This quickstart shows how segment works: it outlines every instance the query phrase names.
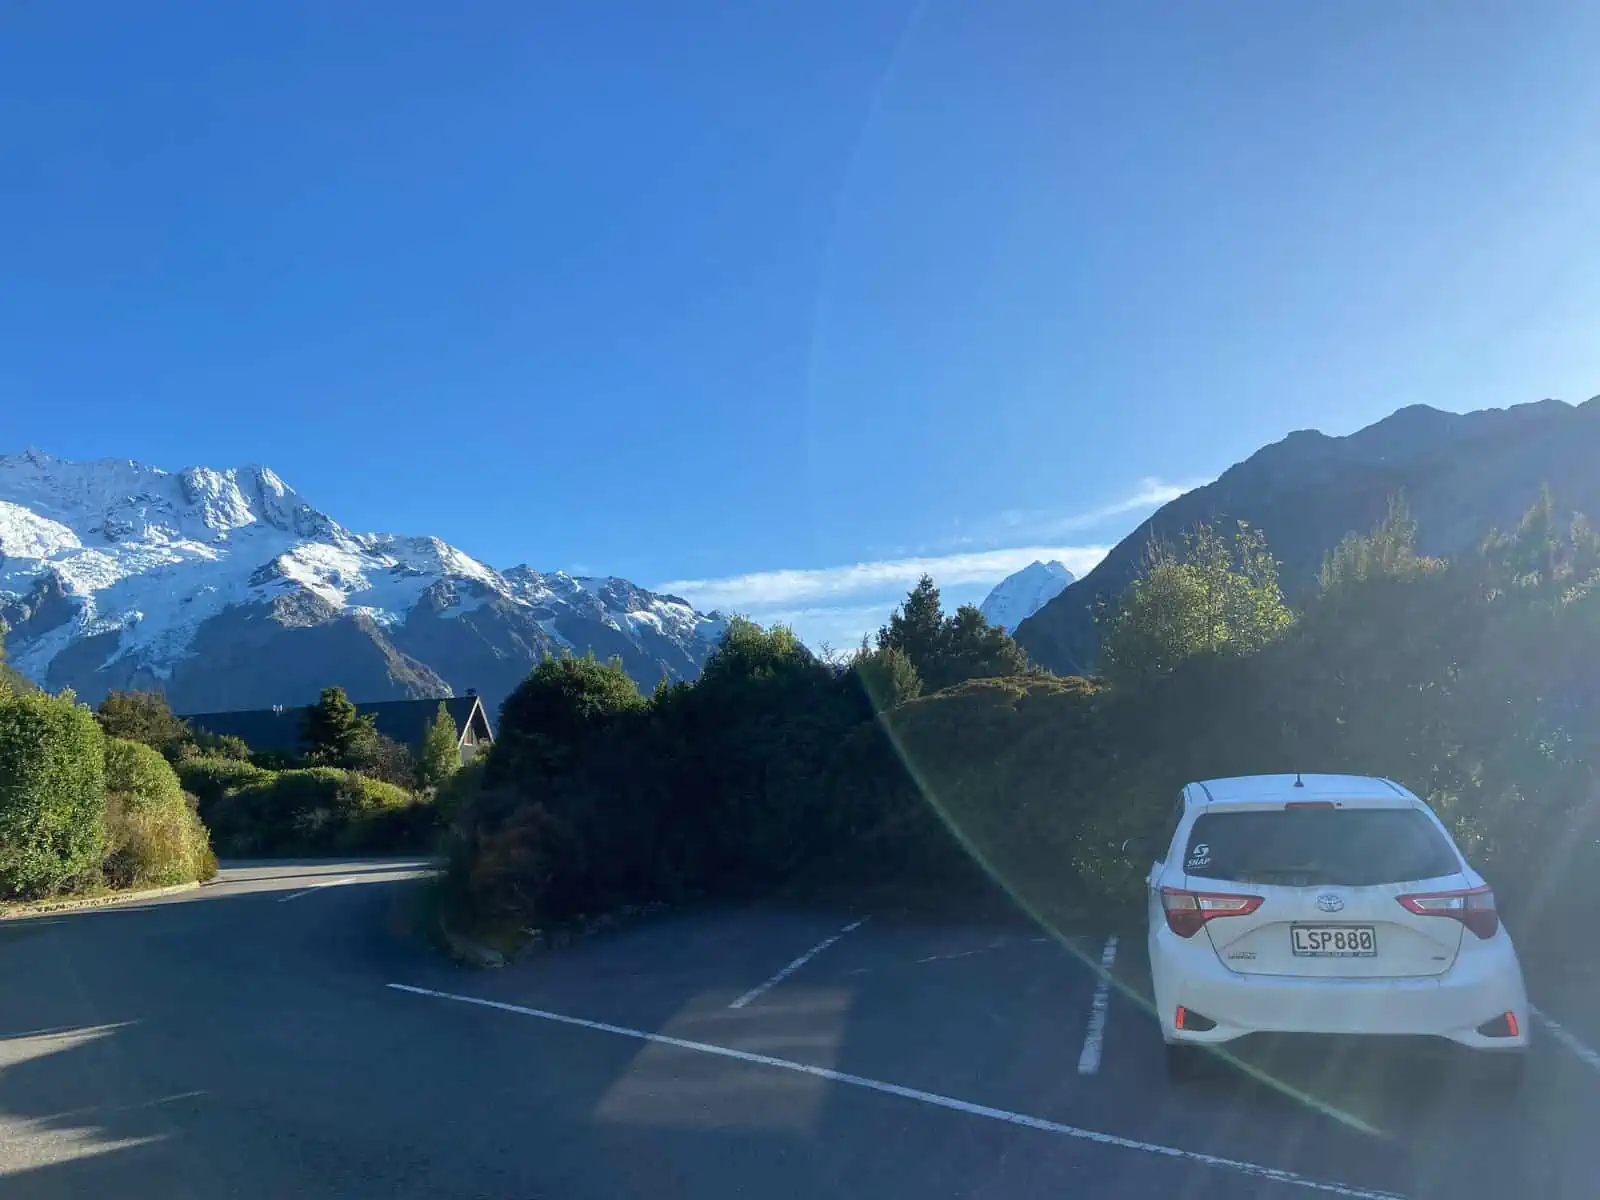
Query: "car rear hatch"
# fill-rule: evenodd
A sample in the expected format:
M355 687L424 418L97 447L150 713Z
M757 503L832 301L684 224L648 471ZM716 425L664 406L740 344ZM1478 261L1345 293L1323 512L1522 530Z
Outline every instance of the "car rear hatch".
M1222 963L1237 973L1316 978L1401 978L1439 975L1451 968L1461 945L1463 924L1410 910L1399 898L1423 893L1450 892L1467 887L1459 855L1428 813L1414 806L1376 806L1333 800L1201 813L1193 825L1185 859L1187 887L1197 895L1260 897L1247 902L1199 901L1218 914L1203 927Z

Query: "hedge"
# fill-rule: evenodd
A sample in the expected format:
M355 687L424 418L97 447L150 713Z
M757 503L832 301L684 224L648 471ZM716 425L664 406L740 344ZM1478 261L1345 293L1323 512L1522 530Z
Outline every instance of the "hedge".
M145 744L109 737L105 747L106 823L108 842L104 868L106 882L118 887L152 887L199 881L216 875L216 864L205 828L164 756Z
M31 897L51 894L98 867L104 850L104 750L102 734L90 711L66 699L38 693L0 696L0 895Z
M214 807L228 793L248 783L256 782L271 776L271 772L249 762L232 757L202 756L180 763L177 768L177 776L183 789L197 796L200 816L209 823Z
M433 810L400 787L336 768L318 767L264 774L226 793L213 807L211 827L219 847L233 855L346 852L425 849L433 829Z

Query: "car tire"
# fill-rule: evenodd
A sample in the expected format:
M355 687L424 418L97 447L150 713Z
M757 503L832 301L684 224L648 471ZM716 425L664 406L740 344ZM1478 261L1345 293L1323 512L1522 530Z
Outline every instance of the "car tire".
M1164 1043L1166 1077L1171 1081L1177 1083L1187 1083L1199 1079L1204 1075L1207 1064L1207 1052L1203 1047L1189 1044Z

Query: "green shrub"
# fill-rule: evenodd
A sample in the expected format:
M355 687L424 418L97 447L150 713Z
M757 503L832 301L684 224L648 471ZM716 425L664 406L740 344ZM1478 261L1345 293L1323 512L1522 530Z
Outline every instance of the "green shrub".
M278 750L267 750L265 751L252 751L248 757L249 762L263 770L274 771L297 769L308 765L303 756L288 751Z
M390 738L374 732L358 741L351 760L343 764L347 769L357 771L368 777L406 789L416 786L418 770L416 757L408 747Z
M583 894L589 875L583 843L571 826L551 814L542 804L516 807L505 822L450 857L452 881L475 912L491 917L528 917L532 900L542 918L566 919L576 914L571 899Z
M90 711L65 699L35 693L0 697L0 895L36 896L52 893L98 867L104 849L104 750L102 734Z
M227 793L247 783L259 781L272 773L249 762L230 757L200 757L181 762L177 768L177 776L183 788L196 796L201 819L208 821L215 806Z
M108 737L105 750L107 852L103 868L106 882L118 887L157 887L198 881L216 872L207 832L169 764L157 751L142 743Z
M433 801L441 823L447 824L453 821L462 811L469 798L481 788L487 760L487 754L480 754L448 776L436 790Z
M141 807L184 808L183 789L178 777L163 757L148 745L114 736L105 738L104 763L105 786L108 793L122 793L134 796Z
M212 757L244 761L248 761L251 756L250 748L243 739L232 735L218 735L202 729L192 731L191 740L195 753L186 757Z
M218 844L226 853L238 855L302 853L360 852L424 849L433 825L433 810L400 787L337 768L317 767L284 771L243 782L225 794L215 805L212 828Z
M187 723L174 715L164 695L159 692L112 690L96 709L96 718L105 736L142 743L155 749L171 760L191 735Z
M18 694L36 690L29 679L0 659L0 696L11 694Z

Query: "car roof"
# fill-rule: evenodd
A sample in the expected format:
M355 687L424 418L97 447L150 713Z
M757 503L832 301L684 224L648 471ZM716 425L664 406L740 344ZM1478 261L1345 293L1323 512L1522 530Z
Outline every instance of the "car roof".
M1195 782L1189 786L1199 792L1196 798L1200 803L1247 804L1253 802L1280 804L1293 798L1334 797L1345 799L1381 798L1415 800L1414 794L1389 780L1367 776L1305 773L1227 777ZM1297 779L1303 786L1296 787Z

